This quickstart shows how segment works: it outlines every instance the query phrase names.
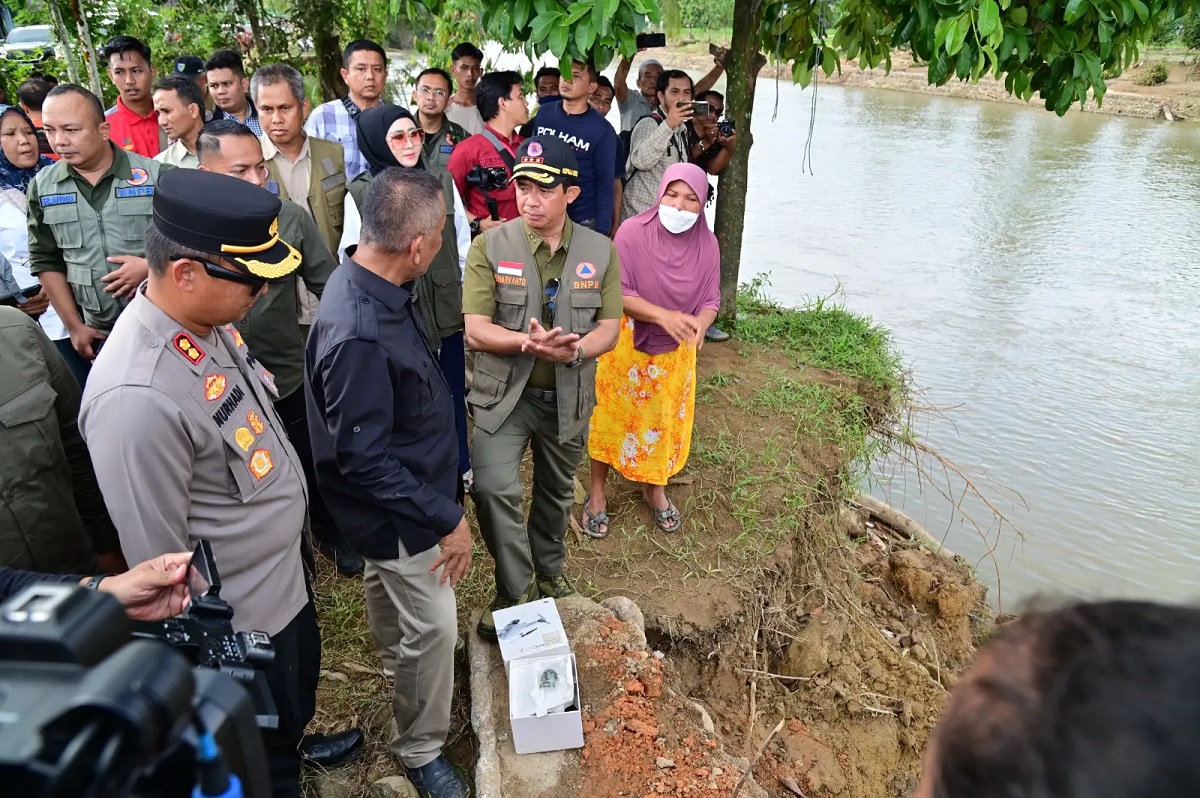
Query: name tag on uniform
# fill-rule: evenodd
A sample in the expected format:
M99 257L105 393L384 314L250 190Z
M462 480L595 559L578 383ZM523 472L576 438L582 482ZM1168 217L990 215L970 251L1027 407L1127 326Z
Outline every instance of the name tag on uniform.
M71 204L76 204L77 200L77 195L72 193L70 194L54 194L45 196L40 198L41 207L47 207Z
M154 186L141 186L137 187L121 188L116 189L115 194L116 198L145 197L150 197L154 196L155 190Z
M448 154L452 153L454 148L453 145L440 145L440 152L444 154Z
M273 194L278 195L279 193L279 183L276 181L266 181L265 188Z

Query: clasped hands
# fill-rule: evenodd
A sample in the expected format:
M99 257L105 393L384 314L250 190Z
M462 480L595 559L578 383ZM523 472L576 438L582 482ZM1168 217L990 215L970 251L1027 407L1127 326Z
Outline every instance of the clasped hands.
M543 360L558 363L570 363L575 360L581 337L575 333L564 333L561 327L546 330L536 318L530 320L527 339L521 344L521 352Z

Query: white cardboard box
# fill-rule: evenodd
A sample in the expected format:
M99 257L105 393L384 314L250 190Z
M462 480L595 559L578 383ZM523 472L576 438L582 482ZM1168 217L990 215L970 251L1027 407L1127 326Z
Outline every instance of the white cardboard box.
M531 694L534 687L535 663L543 657L537 657L515 661L509 673L509 711L513 745L517 754L526 754L580 748L584 746L579 680L575 656L569 655L575 686L573 706L562 712L552 713L539 717L533 715L533 701Z
M496 610L494 614L500 650L507 674L511 673L511 663L528 658L570 654L570 646L553 598L547 598L501 610Z

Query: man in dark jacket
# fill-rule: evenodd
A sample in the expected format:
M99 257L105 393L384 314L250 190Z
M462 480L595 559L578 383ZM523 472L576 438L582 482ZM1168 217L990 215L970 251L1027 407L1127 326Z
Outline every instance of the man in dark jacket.
M392 168L374 177L365 199L360 238L327 283L305 350L305 385L311 441L319 491L341 523L348 544L367 561L364 575L368 620L385 668L395 671L393 706L398 733L390 746L421 795L431 798L468 798L468 785L441 754L449 731L457 621L453 585L470 569L472 537L457 497L459 458L454 406L449 389L412 301L414 284L441 248L446 213L441 181L429 172Z

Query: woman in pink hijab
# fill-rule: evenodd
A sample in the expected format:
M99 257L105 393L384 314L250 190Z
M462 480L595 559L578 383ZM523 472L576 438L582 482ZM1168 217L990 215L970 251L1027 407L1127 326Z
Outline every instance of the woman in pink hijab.
M616 348L599 359L596 376L597 404L590 424L591 491L585 503L582 525L587 534L598 539L607 536L609 519L606 510L605 482L610 467L640 486L658 529L670 533L682 527L682 515L664 491L669 478L683 468L689 453L693 425L697 353L704 343L704 332L715 319L719 306L719 248L702 211L708 189L707 174L697 165L682 163L668 167L658 189L659 204L623 222L614 240L620 257L624 312L621 333Z

